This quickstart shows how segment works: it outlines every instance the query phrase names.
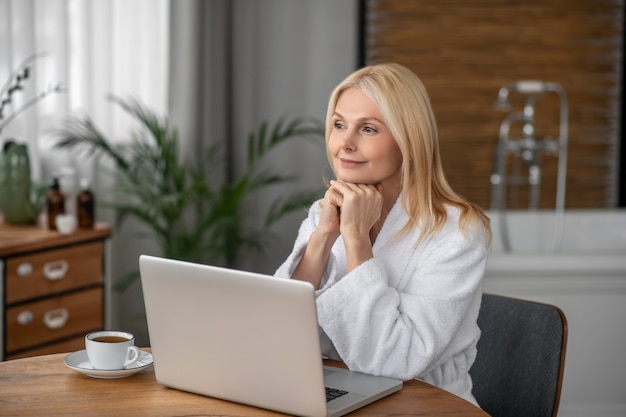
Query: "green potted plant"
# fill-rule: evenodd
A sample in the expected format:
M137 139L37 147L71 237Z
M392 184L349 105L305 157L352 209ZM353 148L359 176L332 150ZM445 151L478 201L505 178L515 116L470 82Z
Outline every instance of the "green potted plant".
M126 218L132 217L147 226L153 233L164 256L175 259L229 266L236 266L237 256L245 250L260 251L272 237L271 226L286 214L307 206L322 195L322 190L305 190L276 198L264 214L246 207L248 198L273 186L293 182L295 177L263 168L261 162L271 151L284 142L296 138L323 138L322 123L314 119L296 118L290 121L280 120L272 125L264 121L255 133L249 135L247 143L247 162L241 173L231 180L224 179L220 146L211 146L199 167L181 157L177 130L171 127L166 117L160 117L137 100L111 97L112 101L138 121L143 133L134 136L127 146L114 146L89 118L69 118L57 132L58 140L55 147L59 149L81 149L92 155L109 158L116 168L115 181L117 195L115 201L100 201L100 205L114 209L116 213L116 225L121 225ZM116 281L114 288L123 292L139 275L135 272ZM249 218L263 215L263 220L259 226L253 226Z

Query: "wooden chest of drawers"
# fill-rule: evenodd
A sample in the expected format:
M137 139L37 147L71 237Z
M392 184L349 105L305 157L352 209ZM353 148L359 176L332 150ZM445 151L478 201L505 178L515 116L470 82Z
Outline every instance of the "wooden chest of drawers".
M105 225L99 224L92 230L80 230L67 236L33 227L0 224L0 331L0 360L84 349L84 336L87 332L104 328L106 297L105 245L111 230Z

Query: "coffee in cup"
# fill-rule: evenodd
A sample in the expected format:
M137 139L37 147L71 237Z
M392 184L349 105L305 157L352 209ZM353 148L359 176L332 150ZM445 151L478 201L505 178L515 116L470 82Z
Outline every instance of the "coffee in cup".
M85 336L85 343L87 355L90 363L94 369L101 370L120 370L136 361L139 357L139 349L134 345L135 339L131 333L119 331L106 330L102 331L91 332Z

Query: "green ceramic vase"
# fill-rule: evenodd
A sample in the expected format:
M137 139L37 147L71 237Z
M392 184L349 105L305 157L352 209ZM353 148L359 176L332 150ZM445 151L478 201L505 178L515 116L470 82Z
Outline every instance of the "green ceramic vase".
M35 223L38 215L38 210L31 200L31 178L30 163L27 146L24 144L19 144L14 141L10 140L5 143L0 154L0 211L3 213L5 222L13 224L30 224Z

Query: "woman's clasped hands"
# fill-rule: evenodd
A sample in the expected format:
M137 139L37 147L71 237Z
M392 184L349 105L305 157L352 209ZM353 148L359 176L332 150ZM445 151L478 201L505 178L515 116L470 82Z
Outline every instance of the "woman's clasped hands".
M357 184L336 180L332 180L328 189L325 193L322 210L322 214L318 228L324 228L329 236L337 237L341 235L346 246L347 252L352 252L355 257L353 260L357 265L371 257L371 248L374 238L372 234L381 217L383 202L382 185ZM349 269L352 262L348 262ZM351 257L348 253L348 261ZM352 246L354 251L349 250Z

